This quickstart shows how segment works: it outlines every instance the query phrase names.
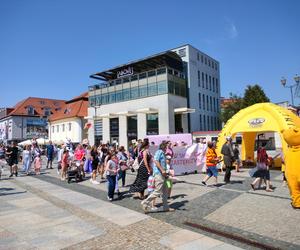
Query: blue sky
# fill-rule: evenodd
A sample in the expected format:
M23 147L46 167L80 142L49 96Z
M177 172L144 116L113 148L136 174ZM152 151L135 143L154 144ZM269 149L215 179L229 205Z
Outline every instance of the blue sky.
M281 77L285 76L290 84L294 84L293 76L300 73L300 0L260 0L244 1L240 0L190 1L168 1L154 0L150 1L134 0L127 1L71 0L0 0L0 107L8 107L29 96L59 99L69 99L86 91L88 86L96 83L88 75L134 60L188 43L220 61L221 79L221 95L227 97L231 93L242 95L246 86L250 84L260 84L271 101L276 102L290 100L290 89L284 89L280 84ZM300 98L296 98L294 104L300 104Z

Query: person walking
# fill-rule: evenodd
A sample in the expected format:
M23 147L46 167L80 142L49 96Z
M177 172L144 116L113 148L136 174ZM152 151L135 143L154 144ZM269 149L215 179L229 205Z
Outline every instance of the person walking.
M206 158L207 174L205 178L203 179L202 184L206 185L207 180L211 178L213 176L215 180L215 185L217 185L218 170L216 166L219 160L219 159L215 150L214 145L213 143L209 141L207 144L208 148L206 154Z
M99 162L97 147L94 145L92 148L90 153L91 157L92 172L91 179L90 179L92 184L101 184L96 180L97 170Z
M37 175L41 174L40 173L41 165L42 165L40 153L39 155L38 153L34 159L34 163L33 161L35 173Z
M66 178L66 174L68 166L69 160L69 151L66 146L65 148L64 146L64 149L61 162L61 179L63 182Z
M135 180L133 184L130 186L129 193L138 193L138 198L140 199L144 199L144 192L147 188L147 182L149 177L152 172L152 169L150 165L150 160L151 162L152 157L149 151L149 142L148 140L144 140L141 146L138 158L139 167L137 171L137 175Z
M226 139L226 143L224 143L223 147L222 145L221 154L223 154L223 158L226 169L225 171L224 180L225 183L229 183L230 181L232 166L232 164L234 160L234 155L232 147L232 140L230 136L227 136Z
M236 166L235 165L236 171L237 172L239 172L239 169L241 164L240 155L239 148L238 144L235 144L235 147L233 151L234 155L235 162Z
M108 194L107 198L109 201L113 201L115 191L116 183L116 177L118 169L117 164L117 158L115 153L114 152L109 154L110 156L107 161L106 164L105 168L106 176L108 183Z
M118 179L117 181L121 179L122 179L122 187L125 187L126 171L128 168L127 162L128 160L128 156L125 152L125 150L124 146L121 146L117 155L118 159L119 166Z
M165 152L167 147L167 143L163 141L160 145L158 150L157 150L155 154L154 159L155 164L153 165L154 187L154 191L145 199L141 202L142 207L145 213L151 212L153 211L157 211L157 207L152 207L151 205L152 201L161 196L162 196L163 206L163 211L174 211L174 209L169 207L167 200L168 196L167 186L165 182L167 177L167 175L166 170L167 172L166 157Z
M255 177L255 180L250 184L253 191L255 190L255 187L258 182L262 182L262 180L266 180L266 191L269 192L273 192L272 188L271 190L270 179L270 173L268 167L268 155L267 155L265 147L266 145L264 142L261 147L258 148L257 153L257 170L254 174L253 177Z
M49 143L46 148L47 159L47 163L46 167L48 170L49 166L50 164L50 169L53 169L52 165L54 156L54 145L53 145L51 140L50 139Z
M32 160L31 145L26 145L24 150L23 151L22 155L23 171L27 174L25 175L29 175L30 171L31 164Z
M14 173L17 178L18 174L18 165L17 167L18 161L18 156L19 150L16 142L13 142L12 147L8 147L6 151L6 153L8 157L8 163L10 167L10 173L11 173L9 177L12 177Z

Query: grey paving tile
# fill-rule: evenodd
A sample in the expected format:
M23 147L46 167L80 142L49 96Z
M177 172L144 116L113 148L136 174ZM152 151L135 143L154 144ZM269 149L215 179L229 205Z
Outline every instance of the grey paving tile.
M217 247L223 244L223 242L207 237L202 237L202 238L197 240L191 241L187 243L181 245L174 248L172 249L179 250L197 250L202 249L200 250L213 249L211 248Z

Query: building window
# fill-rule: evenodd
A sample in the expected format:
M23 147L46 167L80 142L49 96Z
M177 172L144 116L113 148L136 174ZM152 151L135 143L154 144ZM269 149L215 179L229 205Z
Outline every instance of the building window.
M205 74L206 85L206 89L208 89L208 76L209 75Z
M205 63L207 66L207 58L205 56Z
M168 68L168 74L173 75L173 70Z
M213 92L215 92L215 79L216 78L212 77L213 88Z
M198 94L199 103L199 107L201 110L201 93Z
M218 70L217 63L215 63L215 70L217 71Z
M205 110L205 95L203 93L202 98L203 106L203 110Z
M202 88L204 88L204 72L202 72Z
M50 116L51 114L51 108L44 108L44 116Z
M209 58L208 60L208 66L210 67L211 66L211 62Z
M34 115L34 108L31 106L27 107L28 116L29 115Z
M131 77L131 81L134 81L138 79L138 75L132 75Z
M52 128L52 133L54 133L55 129L53 125Z
M207 116L207 130L210 131L211 130L210 125L210 118L211 117Z
M197 58L198 62L200 60L200 56L198 51L197 53Z
M203 123L204 125L203 130L206 131L206 117L207 116L203 115Z
M143 79L147 77L147 74L146 73L142 73L140 74L139 75L139 79Z
M215 130L215 129L213 121L213 117L211 115L211 123L210 121L211 125L211 130Z
M209 98L210 97L206 96L206 105L208 112L209 110Z
M62 132L66 131L65 130L65 124L62 124Z
M152 84L148 84L148 95L150 96L157 95L158 90L157 89L157 84L155 83L150 83Z
M110 135L112 142L115 140L119 141L119 118L110 118Z
M203 128L202 127L202 116L200 113L199 120L199 128L201 132Z
M166 94L167 92L167 85L166 81L159 81L161 82L157 82L157 86L158 94Z
M156 71L154 70L148 72L148 77L151 77L156 75Z
M203 55L201 55L201 63L205 62L204 61Z
M210 95L210 111L213 111L212 104L212 97Z
M211 65L214 70L214 62L212 61Z
M216 93L218 93L219 86L218 85L218 79L216 77Z
M214 112L216 112L216 101L214 96L213 98L213 102Z
M219 99L216 99L216 111L219 112Z
M59 125L56 126L57 130L56 128L58 134L59 130Z
M131 88L131 99L138 99L139 97L139 91L138 87L133 87L135 88Z
M198 85L200 88L200 71L198 69Z
M72 127L72 123L68 123L68 130L71 131Z
M166 73L166 68L160 68L162 69L157 69L157 75L164 74Z
M159 118L158 113L154 114L147 114L147 135L158 135L159 131Z
M209 77L209 90L211 91L212 90L211 77L210 75Z

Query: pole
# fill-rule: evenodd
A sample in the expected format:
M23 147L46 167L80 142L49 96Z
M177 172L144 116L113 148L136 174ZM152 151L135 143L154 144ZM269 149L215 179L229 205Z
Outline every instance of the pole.
M292 105L294 106L294 100L293 93L293 89L292 91L293 86L290 86L291 94Z

